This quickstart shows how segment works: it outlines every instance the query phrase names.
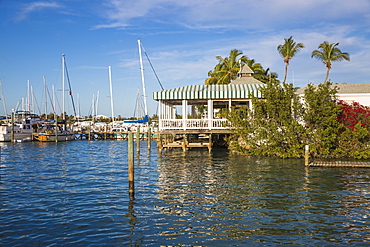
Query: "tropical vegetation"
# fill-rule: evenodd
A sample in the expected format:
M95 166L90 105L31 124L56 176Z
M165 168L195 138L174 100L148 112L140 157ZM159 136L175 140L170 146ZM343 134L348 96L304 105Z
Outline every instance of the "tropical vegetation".
M337 47L340 43L330 43L327 41L325 41L318 46L318 50L314 50L312 53L311 58L315 58L324 63L327 69L326 74L324 81L325 83L328 79L330 70L331 70L332 66L332 62L342 61L345 60L350 61L350 57L348 53L347 52L343 52Z
M302 103L291 83L280 84L268 82L261 91L264 99L252 97L253 110L246 108L241 108L223 112L223 116L229 120L229 124L234 127L228 140L230 149L236 153L251 155L257 155L276 156L285 158L290 157L302 157L304 153L304 146L308 144L313 157L323 157L327 158L348 157L362 159L370 159L370 107L366 107L356 103L350 105L342 101L336 101L337 88L330 81L316 86L309 84L305 90Z
M236 79L241 64L247 64L254 72L253 77L265 83L265 87L261 87L262 99L250 95L253 109L245 108L234 108L230 111L225 109L221 115L228 119L232 129L232 133L228 139L229 149L236 153L251 155L262 155L284 157L304 157L304 145L310 145L311 156L328 158L345 157L363 159L370 159L370 107L365 107L356 102L351 104L337 100L338 87L327 79L333 62L345 60L350 61L349 54L341 51L338 47L339 43L330 43L326 41L319 45L318 50L314 50L311 57L322 61L325 65L327 70L324 82L316 86L310 83L305 89L302 97L297 94L298 88L294 88L292 83L286 83L288 67L291 59L305 46L301 43L296 43L292 37L284 40L284 44L277 46L278 53L284 58L285 68L283 82L281 84L276 73L271 73L269 69L264 69L260 63L256 63L254 59L250 59L238 50L232 50L227 58L217 57L218 63L208 74L210 76L206 80L206 84L227 84Z
M290 60L304 47L303 43L296 43L294 40L292 36L287 39L284 39L284 44L278 46L277 49L279 53L284 59L285 66L283 83L287 82L286 81L288 68Z
M209 79L208 77L205 81L205 85L209 85L215 84L219 85L228 84L237 78L241 65L244 64L248 65L252 70L254 72L253 77L260 81L265 83L272 80L277 80L278 74L271 72L269 68L265 69L263 67L260 63L256 63L254 59L250 59L246 56L239 50L234 49L230 51L229 56L224 58L220 56L215 56L218 61L214 69L208 72Z

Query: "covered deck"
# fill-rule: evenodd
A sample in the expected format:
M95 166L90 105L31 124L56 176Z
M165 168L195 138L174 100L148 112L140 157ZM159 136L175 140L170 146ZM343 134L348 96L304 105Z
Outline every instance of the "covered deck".
M225 85L193 85L155 92L152 97L160 103L158 108L159 126L159 132L188 133L228 133L229 131L225 124L227 120L220 117L218 113L222 109L229 109L233 106L237 108L244 107L252 108L251 94L256 97L262 97L259 88L265 84L229 84ZM197 105L204 108L204 112L200 112L196 110Z

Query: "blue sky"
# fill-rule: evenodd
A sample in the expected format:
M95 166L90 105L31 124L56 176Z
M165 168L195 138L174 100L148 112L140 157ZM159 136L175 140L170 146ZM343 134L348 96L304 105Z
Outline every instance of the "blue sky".
M81 115L88 115L91 111L92 100L99 93L98 114L111 115L109 92L108 66L112 67L114 110L114 116L133 117L138 89L142 90L141 84L137 40L140 38L162 84L165 89L197 84L204 84L208 71L213 69L217 62L216 56L226 57L232 49L237 49L278 74L280 79L284 78L284 62L275 48L292 35L296 41L304 44L305 48L291 60L288 73L288 82L294 82L294 86L303 87L310 82L317 84L324 80L326 68L320 61L311 58L311 54L323 41L338 42L341 50L350 54L351 61L334 63L329 78L336 83L370 83L370 0L261 0L257 1L243 0L135 0L52 0L48 1L0 0L0 78L8 113L17 106L18 102L27 97L27 80L31 83L37 103L34 107L36 112L43 111L43 75L51 92L53 84L61 105L61 55L65 54L72 90ZM144 60L147 101L150 116L156 113L157 104L152 98L152 93L161 89L148 63ZM73 114L70 100L66 97L66 110L68 114ZM4 112L1 105L0 114ZM48 112L52 112L49 104Z

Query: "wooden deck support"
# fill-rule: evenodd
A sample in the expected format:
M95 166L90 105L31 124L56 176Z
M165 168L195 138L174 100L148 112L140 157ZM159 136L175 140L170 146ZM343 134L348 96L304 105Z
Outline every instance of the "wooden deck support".
M186 132L188 133L183 133L179 134L173 133L169 135L173 137L170 139L167 134L165 134L167 142L163 143L163 148L181 148L184 152L190 149L195 148L207 148L209 152L211 152L213 148L213 144L214 142L213 137L214 137L212 133L198 133Z

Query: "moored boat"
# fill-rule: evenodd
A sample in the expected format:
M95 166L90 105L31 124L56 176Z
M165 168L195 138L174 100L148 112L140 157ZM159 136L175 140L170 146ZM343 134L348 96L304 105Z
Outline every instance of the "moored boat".
M33 114L28 111L18 111L14 113L14 121L9 120L0 125L0 142L11 142L9 141L19 142L32 141L32 135L36 126L36 123L41 119L35 114Z

